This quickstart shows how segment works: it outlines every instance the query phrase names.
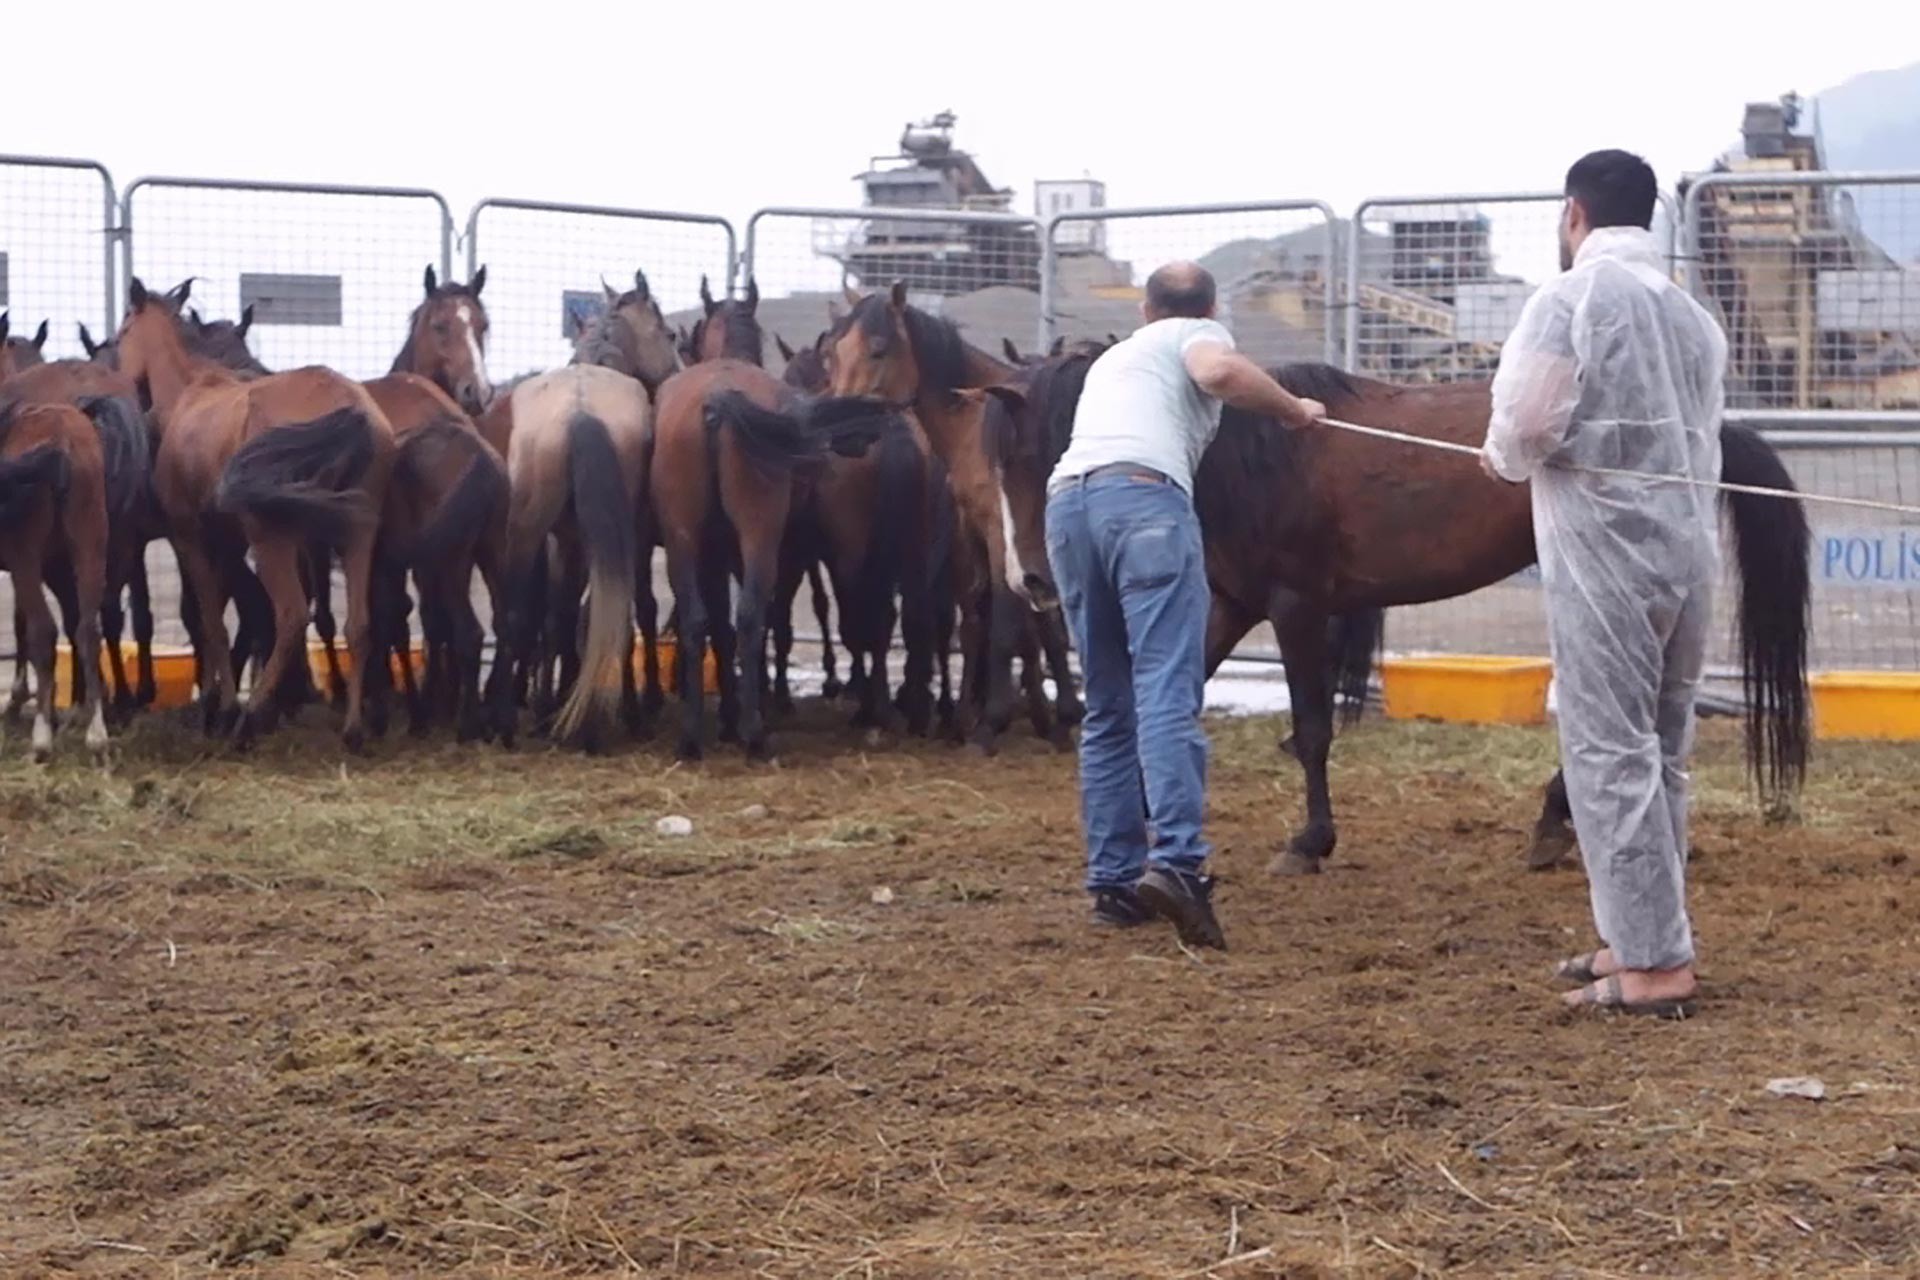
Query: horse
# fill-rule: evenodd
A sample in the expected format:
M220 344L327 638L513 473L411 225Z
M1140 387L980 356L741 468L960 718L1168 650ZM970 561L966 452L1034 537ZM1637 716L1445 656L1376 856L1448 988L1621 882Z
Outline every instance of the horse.
M987 405L996 401L1011 414L1024 408L1017 370L964 341L953 323L907 304L905 288L896 283L890 291L861 296L848 291L849 312L830 334L826 351L836 393L871 390L895 402L910 403L932 449L946 467L957 508L973 554L986 566L988 609L985 631L986 717L975 729L975 742L986 750L1011 718L1011 664L1029 610L1058 614L1058 601L1046 569L1043 544L1021 539L1004 485L1004 469L987 429ZM1079 714L1061 632L1055 675L1062 727L1077 721ZM982 648L976 613L967 655L978 661ZM1035 725L1047 736L1043 712ZM1029 688L1039 689L1037 668Z
M300 573L300 553L306 542L323 541L342 552L347 582L347 637L352 658L342 741L354 752L364 747L363 690L371 653L370 593L377 524L395 451L391 426L361 385L330 370L314 367L246 380L187 349L180 314L169 297L153 294L135 277L117 340L123 373L148 385L162 439L154 467L155 490L183 571L195 594L208 659L200 665L206 728L214 732L237 709L237 737L243 743L273 727L282 693L281 676L297 658L303 667L308 598ZM274 647L249 701L241 705L236 695L224 622L225 588L214 557L222 523L236 522L273 606Z
M107 570L99 617L113 685L112 711L120 717L152 702L156 693L152 648L154 629L144 557L146 544L156 535L150 498L151 433L139 404L139 391L134 381L100 364L84 360L60 360L33 365L0 382L0 403L65 404L85 412L97 429L104 472L108 523ZM75 690L83 686L76 626L79 606L72 566L59 559L48 566L47 580L61 606L69 639L74 642ZM137 687L129 683L121 644L124 627L123 592L130 597L136 645ZM17 715L26 698L26 670L19 664L7 710L9 718ZM24 652L26 614L16 607L15 626L20 652Z
M424 297L408 319L408 337L388 372L419 375L437 385L469 416L476 419L485 413L493 393L484 358L490 320L480 300L488 270L482 264L468 283L440 282L431 264L424 271Z
M99 342L94 339L87 325L83 322L77 322L77 335L88 360L111 369L118 369L117 347L112 337Z
M80 663L77 693L83 690L87 745L97 758L108 748L100 664L100 610L106 584L108 531L107 480L99 430L86 412L65 404L36 404L13 400L0 407L0 567L12 574L17 606L26 618L24 641L16 662L33 667L36 683L36 708L31 740L33 759L42 764L51 757L56 627L43 591L47 570L56 559L64 560L73 575L77 616L73 646Z
M1203 530L1212 599L1205 648L1209 674L1260 620L1272 622L1282 650L1293 710L1295 752L1306 777L1307 821L1270 866L1279 875L1317 872L1338 844L1326 772L1332 729L1328 644L1332 617L1450 598L1499 582L1536 560L1528 489L1488 481L1470 459L1325 428L1301 432L1229 407L1196 475L1195 502ZM1808 529L1802 504L1745 493L1725 496L1739 581L1738 628L1745 675L1747 760L1756 787L1769 804L1781 803L1803 780L1808 750L1806 643L1809 604ZM1297 395L1320 400L1334 418L1474 446L1484 439L1491 411L1490 382L1402 386L1361 378L1324 365L1302 364L1275 369L1274 376ZM1775 450L1752 428L1730 423L1721 427L1723 481L1791 490L1792 481ZM1554 775L1535 832L1535 848L1570 845L1562 776ZM1078 383L1061 384L1043 409L1054 427L1045 467L1064 450Z
M43 350L49 335L49 321L43 320L32 338L12 336L10 311L0 311L0 382L23 369L42 363L44 359Z

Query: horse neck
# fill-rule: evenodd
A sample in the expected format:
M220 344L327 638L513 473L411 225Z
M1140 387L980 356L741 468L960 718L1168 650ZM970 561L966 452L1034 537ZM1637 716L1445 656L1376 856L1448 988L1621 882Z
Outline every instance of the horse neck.
M964 474L968 469L965 464L970 454L985 462L986 456L979 407L951 395L922 395L914 410L932 450L953 474Z
M1003 384L1015 378L1017 371L1011 366L969 343L964 343L966 386L976 388Z
M417 373L416 364L416 345L417 327L410 327L407 338L389 370L390 373Z
M160 349L150 355L146 378L156 415L162 419L168 418L189 384L195 377L220 368L217 363L195 357L188 349L183 338L174 326L168 324L160 329L164 336L156 344Z

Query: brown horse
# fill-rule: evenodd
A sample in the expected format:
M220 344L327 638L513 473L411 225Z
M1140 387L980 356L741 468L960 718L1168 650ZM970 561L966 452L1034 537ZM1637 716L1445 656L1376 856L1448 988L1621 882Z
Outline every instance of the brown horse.
M469 283L439 282L431 264L424 272L425 297L410 316L406 341L393 363L389 372L414 374L432 381L466 413L476 419L485 413L493 394L484 358L490 318L480 301L488 270L481 265Z
M113 708L123 715L154 700L155 684L152 653L153 625L144 560L145 545L158 533L150 500L151 435L149 426L139 407L139 391L132 380L100 364L77 359L35 364L0 382L0 403L64 404L84 411L96 426L103 461L109 531L107 576L100 617L114 689ZM73 566L59 560L49 565L48 582L60 602L78 664L77 604ZM138 687L129 684L121 645L125 616L121 603L123 591L131 596L137 652ZM19 665L6 713L15 716L26 697L25 666ZM16 608L16 635L24 652L25 614ZM80 688L83 674L76 664L74 688Z
M26 616L25 643L16 661L35 670L36 710L31 739L34 759L42 763L50 757L53 741L55 625L43 588L48 567L62 559L73 574L77 612L76 654L79 659L88 747L98 756L107 746L100 666L100 607L105 588L108 534L107 487L98 429L85 413L65 404L31 404L15 401L0 407L0 566L12 575L17 604Z
M4 381L23 369L43 363L43 349L49 334L49 322L43 320L34 336L30 338L12 336L10 312L0 311L0 381Z
M237 523L274 610L274 647L239 723L242 739L271 728L282 692L281 677L297 659L303 666L308 599L300 574L300 552L307 541L323 541L342 552L347 582L349 649L353 659L343 736L350 750L364 745L363 690L371 655L369 604L378 514L384 501L394 446L390 424L360 385L327 369L315 367L246 380L188 351L178 311L168 298L149 293L137 277L130 285L128 310L117 337L122 371L149 387L162 442L155 462L155 490L184 574L195 594L207 656L201 671L204 711L211 730L238 704L223 616L227 596L212 544L224 519Z
M1213 600L1206 647L1210 672L1260 620L1272 621L1282 650L1293 708L1295 753L1306 773L1308 822L1273 865L1282 875L1316 871L1337 845L1325 767L1332 734L1328 641L1331 617L1454 597L1500 581L1535 561L1528 490L1487 481L1470 459L1328 429L1300 433L1230 408L1196 475L1196 505L1202 522ZM1805 678L1809 534L1801 504L1735 493L1725 499L1741 581L1738 628L1745 669L1749 766L1763 794L1778 798L1796 787L1804 773L1808 736ZM1489 383L1402 387L1355 377L1323 365L1294 365L1274 373L1293 393L1321 400L1335 418L1453 443L1480 444L1490 415ZM1792 489L1778 455L1757 432L1731 423L1722 427L1724 481ZM1037 406L1053 429L1039 469L1047 469L1065 447L1080 382L1065 378ZM1555 775L1535 841L1566 841L1564 786Z

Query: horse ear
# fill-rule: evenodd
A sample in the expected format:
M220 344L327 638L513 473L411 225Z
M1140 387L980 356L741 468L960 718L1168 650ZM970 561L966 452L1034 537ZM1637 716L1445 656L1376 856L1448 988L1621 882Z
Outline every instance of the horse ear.
M829 300L826 307L831 329L838 326L845 314L837 304Z
M1064 334L1056 337L1050 347L1049 352L1049 356L1059 356L1064 351L1065 343L1065 339Z
M92 336L85 322L77 322L78 338L88 357L93 357L99 349Z
M998 400L1009 413L1017 414L1025 408L1027 402L1024 394L1017 388L1006 385L993 385L982 389L984 394Z
M849 308L857 307L862 300L862 295L855 291L849 283L843 281L843 297L846 304Z
M434 294L438 286L437 274L434 267L430 263L425 269L423 280L425 295L430 296Z
M635 290L639 300L645 302L651 300L650 287L642 269L636 269L634 276Z
M236 329L236 333L243 341L255 319L255 307L253 303L249 303L244 307Z
M49 320L43 320L30 344L37 350L43 349L49 335Z
M713 298L710 290L708 278L704 273L701 277L699 293L701 303L705 314L711 317L717 309L718 305Z
M136 311L143 309L148 300L148 292L143 282L136 276L131 279L129 287L129 303L132 309Z
M795 357L795 352L777 332L774 336L776 346L784 361L791 363Z
M0 342L4 342L10 332L10 311L0 311Z
M1017 365L1024 363L1023 357L1011 339L1003 337L1003 352L1009 362Z
M206 325L197 308L188 307L185 312L185 317L195 330L205 331Z
M487 276L487 266L481 265L469 283L469 293L477 299L484 288Z
M907 305L907 287L903 281L897 279L891 283L890 296L892 305L897 309L904 309Z
M760 295L756 280L750 275L747 284L745 306L749 314L756 313Z
M607 306L611 308L617 305L620 295L612 286L605 281L603 276L602 284ZM584 329L584 324L580 327Z
M190 276L168 293L167 297L169 302L177 309L184 307L189 299L194 278Z

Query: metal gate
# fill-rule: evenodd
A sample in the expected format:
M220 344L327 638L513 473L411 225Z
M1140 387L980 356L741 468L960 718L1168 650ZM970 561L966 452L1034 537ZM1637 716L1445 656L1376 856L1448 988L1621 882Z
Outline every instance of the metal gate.
M118 310L113 279L113 231L116 211L112 178L104 166L89 160L26 156L0 156L0 311L8 312L12 335L32 338L42 321L48 322L48 338L43 349L46 359L83 355L76 323L85 323L97 341L111 337L117 326Z
M699 290L704 278L716 299L727 296L735 269L736 239L732 224L718 216L489 197L474 205L465 233L468 279L483 265L489 268L484 296L492 326L488 355L489 368L496 380L567 363L578 321L598 314L604 305L603 284L622 291L633 287L635 270L642 270L669 321L689 328L699 315Z
M1096 339L1128 333L1140 324L1139 307L1146 276L1162 263L1178 259L1196 260L1215 276L1222 319L1228 323L1240 348L1265 364L1307 360L1339 361L1339 328L1336 316L1340 256L1335 216L1330 206L1315 199L1074 211L1050 219L1044 239L1042 347L1057 339Z
M208 319L235 318L250 304L255 308L249 343L261 362L274 370L322 363L357 379L384 374L406 339L408 317L423 295L423 274L431 266L444 278L452 268L453 222L445 199L429 189L144 177L127 187L121 207L126 276L163 290L193 276L192 304Z
M755 280L761 295L759 314L763 326L795 349L812 343L829 322L829 308L842 307L845 287L868 293L903 281L915 305L956 321L971 343L998 354L1004 339L1026 348L1040 331L1041 229L1038 219L1010 213L968 210L874 209L854 210L808 207L770 207L755 212L747 223L744 279Z

